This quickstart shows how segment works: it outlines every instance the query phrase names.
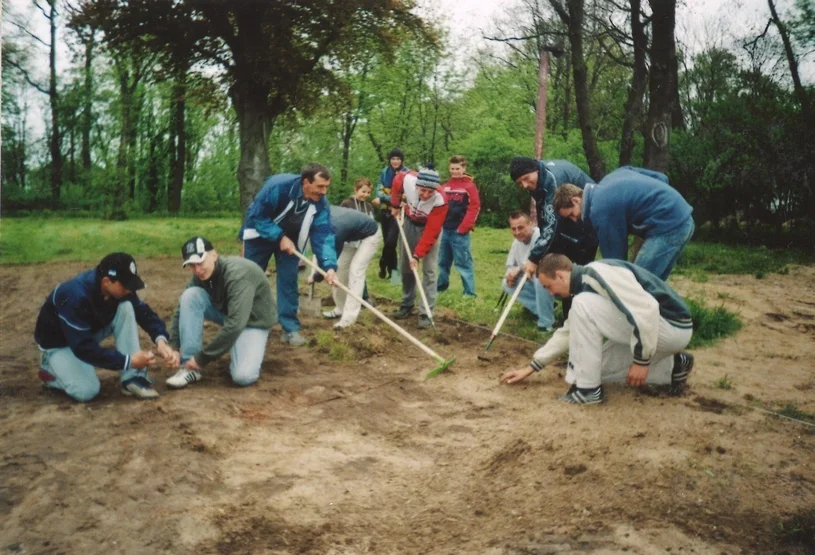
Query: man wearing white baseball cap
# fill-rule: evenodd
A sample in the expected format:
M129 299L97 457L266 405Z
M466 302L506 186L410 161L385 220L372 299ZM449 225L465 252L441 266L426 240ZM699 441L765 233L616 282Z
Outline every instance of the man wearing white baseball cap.
M205 237L195 236L182 245L183 267L191 269L192 277L180 298L170 326L170 340L172 345L180 347L182 368L165 382L169 387L178 389L202 380L202 368L229 351L231 356L230 371L233 382L240 386L250 386L258 380L270 328L277 322L276 306L264 272L255 262L236 256L219 256L213 245ZM205 319L221 326L220 331L207 345L203 345L203 328Z

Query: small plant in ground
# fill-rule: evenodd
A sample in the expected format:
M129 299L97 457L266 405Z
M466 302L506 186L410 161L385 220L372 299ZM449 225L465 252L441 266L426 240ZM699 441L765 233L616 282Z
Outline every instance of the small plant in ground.
M694 333L689 348L711 345L718 340L732 335L744 326L737 315L726 310L721 306L711 309L707 308L704 302L691 299L686 299L692 314Z
M714 382L714 387L720 389L725 390L729 390L733 389L733 383L729 378L727 374L719 379Z

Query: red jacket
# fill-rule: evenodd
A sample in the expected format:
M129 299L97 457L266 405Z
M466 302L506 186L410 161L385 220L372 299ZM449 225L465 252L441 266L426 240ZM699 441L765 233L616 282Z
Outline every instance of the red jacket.
M413 170L405 173L401 173L394 177L391 188L391 205L395 207L401 207L403 193L405 197L405 213L408 218L417 225L424 226L424 230L420 239L414 250L413 256L420 259L426 255L438 239L448 211L448 203L445 195L440 189L436 190L434 196L426 201L421 201L416 190L416 179L419 173Z
M460 178L453 178L440 187L448 199L449 209L443 228L447 230L454 230L463 235L471 231L475 225L480 209L480 200L478 190L470 175L466 175Z

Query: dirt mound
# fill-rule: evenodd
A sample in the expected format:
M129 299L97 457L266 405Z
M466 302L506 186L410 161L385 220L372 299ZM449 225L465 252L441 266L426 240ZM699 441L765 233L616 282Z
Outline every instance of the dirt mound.
M815 355L815 269L795 268L787 275L713 277L703 284L677 279L679 291L738 312L746 324L740 334L698 352L690 391L680 399L610 385L605 406L573 407L555 400L566 388L554 366L515 388L497 384L500 371L526 364L535 345L501 336L489 352L492 362L477 361L490 332L439 316L439 337L408 320L407 327L443 355L458 358L453 370L425 383L424 374L436 364L429 357L367 316L353 329L335 333L326 321L305 320L308 348L284 347L273 330L259 383L247 390L231 386L226 359L207 367L203 381L179 392L165 389L166 370L152 372L162 396L157 402L138 402L120 396L115 373L100 371L102 390L98 399L83 405L42 390L36 380L38 357L32 334L38 308L54 285L84 269L79 263L0 267L0 388L0 548L10 553L532 553L748 553L811 553L806 519L815 505L814 428L755 410L784 411L788 415L814 413L812 360ZM174 260L146 260L139 266L149 285L142 297L168 320L186 280ZM785 533L784 523L796 523L800 533Z

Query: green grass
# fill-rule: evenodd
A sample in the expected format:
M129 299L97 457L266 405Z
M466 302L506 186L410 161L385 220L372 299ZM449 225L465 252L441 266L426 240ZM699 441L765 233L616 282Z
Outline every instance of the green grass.
M729 390L733 389L733 382L729 378L726 373L725 376L715 381L713 385L714 388L725 390Z
M815 424L815 415L801 410L794 403L788 403L777 412L781 415L798 420Z
M726 310L721 305L710 310L702 300L686 299L692 314L694 333L689 348L693 349L698 347L709 346L718 340L732 335L744 326L738 316Z
M812 256L795 249L770 249L763 247L733 246L715 243L700 243L692 242L686 246L673 272L690 276L695 281L700 281L700 272L707 272L717 274L751 274L760 279L771 273L788 273L788 264L809 264L813 262Z
M3 218L0 224L0 264L25 264L52 261L88 261L97 262L108 253L125 250L135 257L180 256L180 248L185 240L194 235L204 235L214 243L220 252L235 253L239 251L239 244L236 239L240 224L239 218L200 219L184 218L148 218L114 222L97 219L43 218Z

